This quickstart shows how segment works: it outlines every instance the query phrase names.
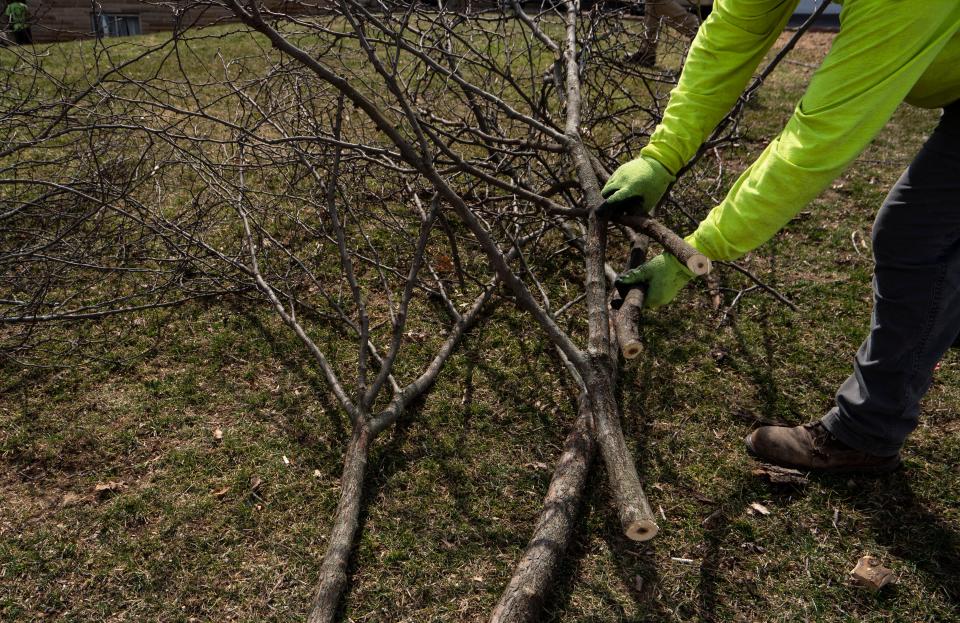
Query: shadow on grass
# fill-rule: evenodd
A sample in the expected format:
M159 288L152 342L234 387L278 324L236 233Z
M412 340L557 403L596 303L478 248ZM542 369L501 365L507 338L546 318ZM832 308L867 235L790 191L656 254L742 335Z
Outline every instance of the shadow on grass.
M284 418L285 432L298 442L313 459L323 465L336 465L332 469L339 481L343 467L343 462L351 432L349 423L339 406L330 399L328 387L321 377L309 374L305 371L304 360L309 361L307 354L299 348L299 343L290 344L288 335L269 329L255 313L249 312L245 316L269 347L271 353L288 370L293 371L304 384L311 388L313 397L320 403L334 429L335 443L318 449L319 442L309 431L310 427L287 411ZM347 582L334 620L346 620L346 614L357 566L357 549L367 523L371 501L377 499L394 475L422 455L398 452L407 439L411 425L423 410L426 394L413 401L398 419L371 442L358 519L358 530L353 542L347 570ZM304 608L313 600L315 578L308 578L309 596L304 602ZM314 561L318 569L323 558Z
M546 599L542 619L546 623L554 623L565 619L577 583L583 579L582 567L583 561L590 551L590 535L599 531L613 554L617 575L623 591L630 595L645 613L641 621L665 621L673 618L673 613L656 598L659 576L655 560L654 545L630 541L623 535L616 511L611 505L606 485L606 472L602 469L596 469L602 462L598 456L593 465L585 488L589 492L577 519L573 540L561 561L561 568L557 575L557 582ZM601 602L601 609L606 613L603 618L593 617L577 619L584 622L597 623L613 620L625 620L627 613L623 610L620 594L613 588L591 581L589 588L591 595ZM599 523L599 530L590 527L591 519ZM638 586L637 577L642 578L642 585Z
M850 504L868 518L870 531L874 539L899 558L911 561L926 577L927 581L943 591L954 605L960 604L960 536L955 528L926 508L926 502L915 495L911 482L913 478L909 469L903 469L888 476L877 478L842 479L834 477L819 478L821 484L845 496Z
M715 510L703 520L704 534L701 552L699 587L697 598L697 620L713 623L727 620L728 615L717 612L724 596L729 595L731 581L755 600L762 602L763 598L751 573L738 578L732 571L742 559L751 555L750 546L757 547L751 542L742 542L743 535L734 525L734 519L745 515L750 503L760 498L770 499L779 506L784 507L797 502L798 488L791 486L769 485L746 473L741 473L729 489L736 492L718 501ZM730 549L735 544L740 547L736 550Z
M371 516L371 504L381 496L394 476L428 455L439 464L442 471L441 480L450 490L456 511L469 525L484 526L490 519L472 505L474 477L457 464L458 454L449 452L443 447L428 447L422 444L408 445L413 424L421 418L429 391L410 405L399 419L371 444L359 516L359 529L354 541L347 569L347 583L334 620L345 620L351 604L351 595L359 565L358 548ZM466 336L457 356L464 362L458 368L452 360L441 374L456 374L463 390L455 424L445 431L455 437L449 445L453 448L464 447L474 426L474 396L477 373L496 388L497 397L512 407L527 405L533 400L524 382L543 373L538 364L548 347L537 341L532 348L521 339L510 344L520 350L514 363L522 369L521 375L505 375L497 362L487 361L481 343L493 310L488 310ZM333 441L323 441L324 449L318 449L319 440L309 433L316 423L302 422L295 408L282 408L285 432L324 465L336 465L330 469L339 480L345 448L351 434L349 420L332 398L322 376L306 372L311 362L298 343L283 330L270 327L254 313L246 313L246 318L266 343L272 356L311 390L311 398L320 403L334 430ZM483 535L485 545L494 548L505 548L515 545L516 535L490 531ZM544 407L534 411L544 429L557 424ZM549 479L541 478L544 491ZM315 586L309 586L310 600ZM575 411L575 400L571 399L572 410ZM320 559L313 562L319 567Z

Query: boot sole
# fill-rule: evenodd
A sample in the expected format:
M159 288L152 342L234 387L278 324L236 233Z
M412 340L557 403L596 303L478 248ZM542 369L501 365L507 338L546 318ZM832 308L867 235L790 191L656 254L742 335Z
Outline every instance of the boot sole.
M898 454L896 462L874 466L825 468L817 468L784 462L776 461L757 452L754 448L751 441L752 432L744 440L747 452L754 459L782 467L820 474L851 475L882 475L891 473L902 467L902 461Z

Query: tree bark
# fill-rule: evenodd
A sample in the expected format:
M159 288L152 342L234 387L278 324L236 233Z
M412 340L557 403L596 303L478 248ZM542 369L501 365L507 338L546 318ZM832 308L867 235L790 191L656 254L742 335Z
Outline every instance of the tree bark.
M639 325L645 297L645 290L640 287L632 287L623 295L614 287L610 305L612 321L612 328L617 338L618 344L625 359L635 359L642 351L642 344L639 337ZM650 239L631 230L630 231L633 242L627 266L628 270L638 267L645 261Z
M586 395L580 395L579 413L573 428L567 437L564 448L552 477L544 503L544 507L530 541L512 577L490 619L490 623L507 623L536 621L545 600L549 596L559 563L573 536L577 516L595 450L595 443L590 433L590 410Z
M333 621L340 598L347 581L347 567L358 527L364 480L370 445L374 436L365 421L358 421L354 426L353 434L348 446L341 481L341 493L328 546L321 567L319 582L307 621L311 623L329 623Z
M644 290L638 286L630 289L620 302L619 309L611 310L614 321L614 328L619 346L625 359L635 359L642 351L642 344L639 337L639 327L641 312L643 307L645 296Z
M622 429L619 424L620 416L612 389L605 374L591 374L584 379L589 387L596 439L601 449L618 515L625 536L634 541L646 541L655 537L659 529L648 501L640 483L636 467L625 441Z

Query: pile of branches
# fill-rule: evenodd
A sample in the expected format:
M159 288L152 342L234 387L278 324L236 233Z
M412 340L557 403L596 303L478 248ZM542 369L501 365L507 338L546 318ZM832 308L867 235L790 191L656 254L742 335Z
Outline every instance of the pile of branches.
M0 356L17 365L40 365L97 349L108 353L117 336L97 333L98 319L205 300L267 307L294 333L353 426L345 452L340 497L309 616L311 622L334 620L346 586L349 562L360 525L367 458L374 440L427 392L466 333L502 301L519 307L534 320L577 396L578 407L531 539L490 620L535 621L569 543L595 453L601 454L625 536L639 541L652 538L658 529L619 424L617 343L634 346L642 292L617 292L610 287L617 271L644 261L651 235L679 255L685 251L665 227L651 220L625 218L613 224L596 215L602 183L617 164L636 156L658 121L682 60L684 41L663 39L660 51L675 71L633 67L622 60L637 44L638 32L619 10L582 12L572 0L529 11L516 2L497 10L349 0L279 13L253 0L219 0L244 27L177 32L172 37L4 53L0 116ZM743 98L703 148L661 210L676 229L688 229L717 198L722 170L719 148L734 138ZM563 278L545 260L560 256L577 272L582 286L558 300ZM233 59L211 51L226 38L250 53ZM62 340L64 322L90 327Z

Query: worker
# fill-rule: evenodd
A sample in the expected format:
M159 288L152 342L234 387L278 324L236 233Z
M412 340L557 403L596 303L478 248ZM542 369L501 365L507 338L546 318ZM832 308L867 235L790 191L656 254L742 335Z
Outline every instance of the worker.
M626 62L633 63L646 67L655 67L657 60L657 49L660 36L661 27L664 23L675 29L687 39L691 39L695 36L700 25L700 20L698 16L688 11L684 3L679 0L646 0L644 4L644 36L643 41L639 49L625 58Z
M23 45L32 44L32 34L28 19L28 11L27 6L24 0L13 0L7 4L4 14L7 19L14 36L14 41L19 45Z
M944 108L939 123L887 196L873 224L874 290L871 330L854 358L852 375L839 387L834 405L824 417L800 426L761 426L746 438L747 450L757 458L780 465L827 472L886 472L899 467L901 446L918 423L919 401L930 385L934 367L960 333L960 1L928 0L921 9L906 0L845 0L840 13L840 30L788 122L686 240L712 260L735 260L768 240L835 179L884 127L902 100L926 108ZM658 125L639 157L618 167L601 191L613 214L632 204L651 210L680 170L730 108L794 11L798 0L718 0L691 46L683 72ZM653 308L670 302L693 275L673 256L661 255L619 277L621 284L647 284L646 304Z

